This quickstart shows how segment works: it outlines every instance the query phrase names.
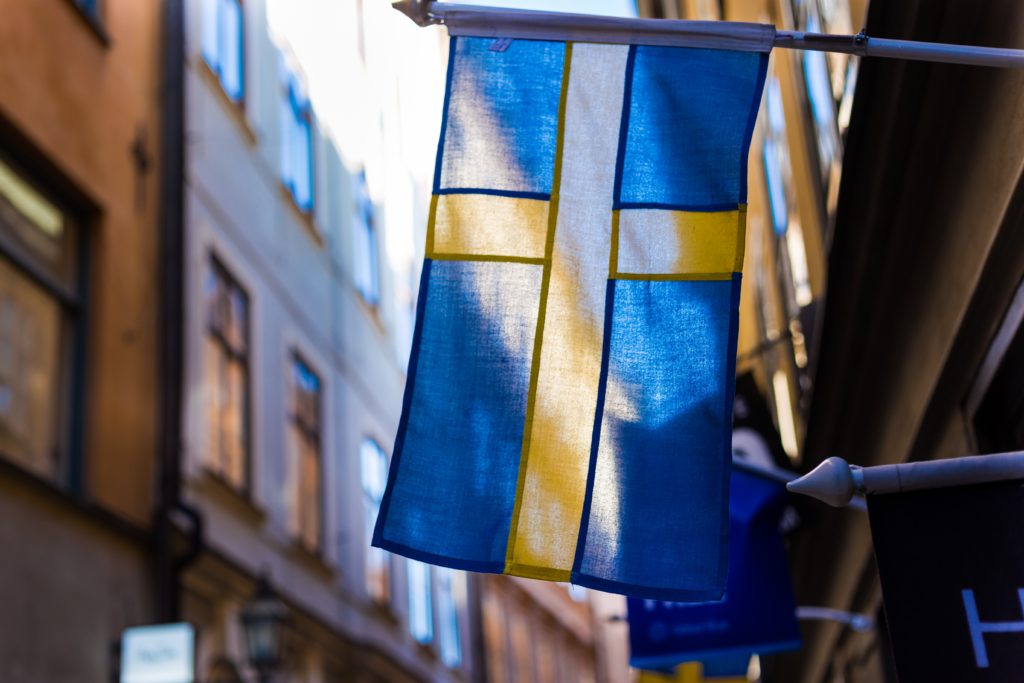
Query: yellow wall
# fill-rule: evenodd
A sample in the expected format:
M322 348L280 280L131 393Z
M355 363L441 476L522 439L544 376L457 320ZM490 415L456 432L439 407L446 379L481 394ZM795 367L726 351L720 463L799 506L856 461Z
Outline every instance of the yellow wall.
M103 0L102 24L111 41L106 45L69 0L0 0L0 113L97 208L95 219L84 227L89 249L87 294L85 298L87 358L84 404L84 484L88 496L136 523L148 523L151 513L157 434L156 397L158 289L157 246L157 156L159 137L160 2L156 0ZM139 130L151 160L144 181L138 181L130 148Z

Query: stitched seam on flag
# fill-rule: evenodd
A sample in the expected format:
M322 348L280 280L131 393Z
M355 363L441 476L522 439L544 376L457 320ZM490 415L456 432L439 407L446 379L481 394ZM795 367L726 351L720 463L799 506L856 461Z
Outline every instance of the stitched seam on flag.
M580 572L585 550L586 539L589 528L589 520L596 474L596 465L598 456L606 392L614 305L615 280L609 279L606 285L606 289L601 366L599 378L594 424L593 428L585 494L578 531L578 535L570 579L573 583L577 583L576 578Z
M624 161L630 112L631 93L636 53L636 45L630 45L626 64L621 117L614 183L613 188L613 210L619 208L622 182L624 170Z
M441 128L435 162L435 172L433 182L433 191L435 195L439 191L442 171L443 153L445 142L453 74L456 57L456 37L451 35L449 43L449 54L446 77L446 84L443 108Z
M728 272L692 273L664 274L634 273L617 273L614 279L621 280L666 281L726 281L732 279L734 272L730 271Z
M515 565L513 560L527 472L533 417L535 407L548 293L550 281L555 228L557 223L565 127L565 118L573 43L567 41L564 56L558 118L558 127L550 202L542 279L529 386L520 461L512 519L506 549L505 573L509 573Z
M636 598L650 599L679 602L700 602L721 600L724 590L719 592L707 590L695 590L664 588L605 579L588 574L574 572L570 581L575 585L591 588L603 592L616 593Z
M485 188L443 188L434 191L439 195L458 195L462 194L479 195L486 195L513 198L542 200L547 201L552 196L548 193L543 193Z
M768 654L799 649L802 643L799 639L765 643L751 643L728 648L688 651L685 655L689 662L711 657L749 654L755 652L759 654ZM675 664L679 663L679 655L660 656L630 657L630 666L637 668L657 668L668 663ZM719 680L716 676L715 681Z
M736 203L726 203L695 205L651 202L617 202L614 208L635 210L640 209L654 209L674 211L701 212L706 212L710 213L728 211L736 211Z
M738 207L738 221L736 237L736 255L734 265L734 272L742 272L745 250L745 244L747 209L747 204L741 203Z
M434 260L451 261L469 261L513 263L545 266L548 262L548 259L536 257L529 257L471 254L433 253L429 256Z
M618 254L619 240L620 212L613 209L612 214L611 239L609 265L609 278L615 278L618 273Z
M551 581L559 581L564 582L569 581L571 574L569 570L551 568L549 567L540 567L532 565L514 562L506 563L504 574L513 574L520 577Z
M469 560L426 552L417 549L394 541L383 541L381 548L385 550L399 554L412 559L436 565L449 567L456 569L483 573L502 574L504 567L504 561L489 561Z
M765 82L768 63L768 53L762 53L760 57L757 77L748 114L748 119L744 135L743 143L740 148L740 164L741 168L740 177L740 194L739 199L741 203L747 201L748 181L747 177L749 156L749 149Z
M383 548L384 541L383 536L385 521L387 517L404 446L418 365L418 357L422 334L431 265L431 260L425 257L422 270L418 294L413 337L407 371L407 378L400 420L396 437L385 490L378 513L372 538L371 545Z
M438 204L438 197L435 193L431 198L429 209L429 213L427 229L425 255L429 258L434 258L435 240L435 227Z
M726 350L726 362L724 408L723 417L729 420L723 430L728 435L723 438L721 486L722 502L720 532L721 543L719 549L718 582L724 589L727 578L729 545L728 537L729 531L729 513L728 508L732 453L731 432L735 385L735 371L738 339L739 303L741 288L741 274L737 273L733 276L729 310L730 322L728 346Z

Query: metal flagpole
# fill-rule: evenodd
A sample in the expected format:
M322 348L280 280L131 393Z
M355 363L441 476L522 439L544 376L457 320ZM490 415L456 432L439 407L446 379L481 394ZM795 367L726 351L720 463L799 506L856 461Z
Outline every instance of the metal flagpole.
M840 457L830 457L805 476L786 484L789 491L810 496L835 507L847 506L855 494L882 494L1020 479L1024 479L1024 451L869 467L863 468L849 464Z
M564 40L626 44L636 42L655 45L701 47L756 51L766 51L772 47L853 54L862 56L1010 68L1024 68L1024 50L934 43L870 37L862 33L857 35L839 35L777 30L771 25L732 22L626 18L482 7L429 0L392 0L392 5L421 26L445 25L453 36L470 35L483 37Z
M831 621L846 625L855 631L864 632L873 630L875 626L875 620L869 615L824 607L800 606L796 608L797 620L804 620Z

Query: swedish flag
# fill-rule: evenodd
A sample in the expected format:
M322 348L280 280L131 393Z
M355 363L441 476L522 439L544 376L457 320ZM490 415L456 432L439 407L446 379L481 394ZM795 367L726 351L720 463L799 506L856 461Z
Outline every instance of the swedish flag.
M389 479L372 544L438 565L576 583L607 591L668 600L699 600L720 598L726 577L732 393L745 222L746 159L768 59L764 52L458 37L452 39L445 105L407 388Z

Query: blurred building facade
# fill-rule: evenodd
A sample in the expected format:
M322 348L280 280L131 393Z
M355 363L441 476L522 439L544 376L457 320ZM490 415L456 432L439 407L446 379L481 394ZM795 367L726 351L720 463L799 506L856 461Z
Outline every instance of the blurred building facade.
M1024 131L1024 75L1018 70L876 59L862 61L851 112L842 175L828 249L828 289L803 450L806 469L835 454L863 466L1024 449ZM816 505L806 509L804 529L793 539L792 560L798 599L804 604L820 604L884 617L868 522L865 515ZM1008 1L937 0L911 3L872 2L865 21L868 35L955 44L1024 48L1024 5ZM806 628L802 654L772 663L776 681L894 682L884 628L862 635L823 622ZM1010 531L1013 520L992 520Z
M737 375L749 372L768 401L788 459L792 465L800 464L810 398L817 340L828 276L827 257L842 171L843 151L859 64L858 58L838 54L775 49L771 54L762 102L750 149L746 248L738 346ZM856 33L862 25L868 0L639 0L641 15L649 17L770 23L781 29L844 34Z
M834 454L862 466L1024 449L1024 245L1024 124L1021 74L1014 70L882 60L855 60L838 55L778 50L773 53L760 119L751 150L749 212L738 370L751 369L768 399L792 466L804 472ZM878 615L880 627L862 634L825 621L804 623L804 647L796 653L761 659L762 680L810 683L896 681L884 627L885 618L866 515L809 503L801 507L802 527L793 535L790 552L798 602ZM899 3L830 0L640 0L646 16L759 21L790 29L875 36L957 44L1020 48L1024 43L1024 8L1014 2L974 3L969 0Z
M11 683L109 681L117 669L116 645L123 628L157 620L153 554L154 477L159 445L158 356L160 352L158 251L160 96L160 4L127 1L3 0L0 9L0 559L0 680Z
M184 498L204 517L204 552L183 574L185 618L199 625L198 676L228 663L244 674L246 654L239 614L259 575L266 575L288 607L293 627L284 673L289 681L463 681L474 677L474 586L466 574L394 557L369 547L400 411L418 265L412 246L424 225L432 156L415 155L417 116L431 122L441 106L446 43L437 31L420 31L380 2L319 3L252 0L188 0L185 4L186 122L185 207L185 350L183 426ZM391 59L401 42L403 61Z
M771 53L760 111L752 139L748 164L748 214L738 341L737 375L742 378L743 393L737 390L737 399L759 401L763 397L781 441L782 451L764 450L770 464L800 470L807 466L806 447L816 392L816 372L822 349L822 333L826 297L830 288L830 251L835 235L839 195L844 173L844 157L861 60L840 54L778 49ZM864 26L868 0L638 0L643 16L676 19L722 20L773 24L778 29L853 35ZM802 660L807 650L791 656L767 658L760 663L764 681L790 681L791 672L781 673L775 660ZM833 395L829 399L842 406L843 400ZM734 447L745 451L745 445L734 440ZM736 409L737 424L742 418L740 407ZM827 601L806 603L835 606ZM801 578L793 578L799 590ZM798 600L808 597L798 592Z
M486 681L492 683L623 683L629 679L627 633L622 617L625 613L625 599L620 596L604 594L558 583L484 574L481 578L480 606L482 617Z

